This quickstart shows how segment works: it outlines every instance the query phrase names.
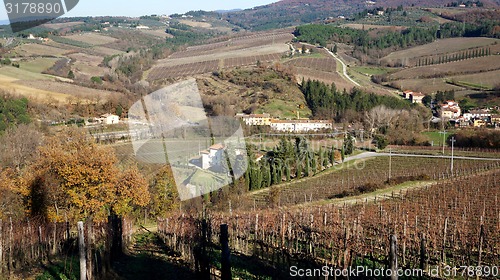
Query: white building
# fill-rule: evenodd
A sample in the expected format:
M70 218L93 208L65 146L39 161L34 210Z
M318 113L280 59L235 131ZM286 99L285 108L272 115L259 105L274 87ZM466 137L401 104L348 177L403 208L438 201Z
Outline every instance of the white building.
M295 133L304 132L316 131L332 129L333 125L332 121L328 120L272 120L270 125L273 130L284 132L291 132Z
M214 167L220 167L224 158L223 156L224 154L224 145L220 144L217 144L210 146L209 149L201 152L202 156L201 161L201 165L202 169L208 169Z
M119 116L112 114L103 114L105 115L101 115L101 117L96 119L97 122L100 123L108 125L114 124L118 124L119 122Z
M271 125L271 121L272 119L269 114L249 114L251 115L243 114L237 114L236 117L240 118L244 121L246 125L251 125L262 126Z
M467 121L477 119L482 119L486 118L491 117L491 114L489 110L472 110L468 113L464 113L463 115L464 117Z

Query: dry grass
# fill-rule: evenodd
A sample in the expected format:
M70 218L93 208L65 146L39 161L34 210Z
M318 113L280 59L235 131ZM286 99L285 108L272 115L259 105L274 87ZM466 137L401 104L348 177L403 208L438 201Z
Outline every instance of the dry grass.
M101 45L103 45L115 42L118 39L113 38L113 37L101 35L96 33L86 33L82 34L66 36L62 37L65 38L77 41L96 46Z
M27 87L36 90L44 91L58 94L62 94L67 97L72 96L84 100L100 99L101 100L107 99L113 93L111 92L83 87L69 83L53 81L46 81L42 83L38 81L30 80L26 80L24 81L16 81L15 84Z
M66 94L44 90L37 89L20 84L16 83L20 80L0 74L0 89L32 99L43 101L55 100L59 102L66 102L70 96ZM45 82L35 81L39 84L44 84Z
M103 59L102 57L81 53L76 53L68 56L76 61L73 65L73 69L79 73L83 75L92 77L93 76L102 76L107 73L109 73L109 68L99 67L99 65Z
M23 44L23 45L16 47L14 51L20 56L61 56L67 52L67 50L50 46L49 45L41 44Z
M179 20L180 23L193 27L200 28L207 28L207 29L212 27L212 25L210 23L206 22L201 22L190 20Z
M444 54L472 48L482 47L491 45L495 43L500 44L500 39L477 37L479 38L454 38L439 40L435 42L428 44L404 50L394 52L385 57L380 60L382 61L386 61L426 56L430 56L440 54Z

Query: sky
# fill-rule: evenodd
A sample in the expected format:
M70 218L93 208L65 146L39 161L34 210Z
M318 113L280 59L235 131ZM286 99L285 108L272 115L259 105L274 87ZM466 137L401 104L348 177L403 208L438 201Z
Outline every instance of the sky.
M165 14L184 13L193 10L203 10L208 11L219 10L244 9L276 2L277 0L197 0L139 0L141 1L107 0L100 1L94 0L80 0L77 6L67 14L65 16L73 17L78 16L136 16L156 14ZM0 5L0 20L6 20L8 17L4 5Z

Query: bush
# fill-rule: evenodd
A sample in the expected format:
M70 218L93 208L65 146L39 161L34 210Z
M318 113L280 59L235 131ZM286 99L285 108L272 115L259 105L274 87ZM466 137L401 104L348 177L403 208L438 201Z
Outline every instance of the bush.
M103 82L101 78L102 77L94 76L92 78L91 76L91 81L94 83L98 84L102 84Z
M388 144L388 140L385 136L381 135L376 135L374 138L374 140L378 149L382 150L386 148Z

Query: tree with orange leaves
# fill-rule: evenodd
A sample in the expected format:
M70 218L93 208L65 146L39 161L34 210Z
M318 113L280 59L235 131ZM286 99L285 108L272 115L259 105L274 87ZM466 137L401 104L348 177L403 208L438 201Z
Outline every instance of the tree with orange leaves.
M79 130L70 130L47 140L47 144L39 149L40 157L32 166L32 176L25 191L29 209L31 215L44 217L49 220L63 220L65 216L71 219L82 219L103 220L114 211L118 211L112 214L126 214L135 206L145 206L149 201L148 185L136 168L121 172L117 165L117 159L112 149L108 147L99 146Z

